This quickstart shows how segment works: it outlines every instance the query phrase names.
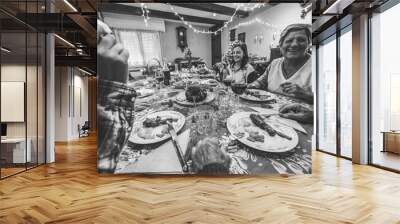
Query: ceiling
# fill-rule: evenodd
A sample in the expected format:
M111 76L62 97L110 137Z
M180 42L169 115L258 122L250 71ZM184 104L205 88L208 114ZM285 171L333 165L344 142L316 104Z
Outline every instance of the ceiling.
M352 23L352 18L360 15L369 11L373 11L377 8L389 1L387 0L312 0L312 18L313 40L313 44L316 44L334 34L336 31L341 29L348 25Z
M62 38L55 38L56 65L60 64L67 65L65 64L80 66L79 61L88 69L96 71L96 27L97 23L96 0L54 0L50 1L42 0L27 1L5 0L0 0L0 20L2 32L2 45L12 51L6 55L10 58L16 58L23 59L27 54L29 59L35 56L37 49L34 43L30 43L32 38L36 35L36 32L42 33L45 32L54 32ZM25 31L28 26L28 32L34 32L34 35L27 34L27 39L28 44L25 43ZM74 45L68 44L61 39L66 40ZM49 14L50 7L54 10ZM51 3L46 6L46 2Z
M153 10L157 10L166 12L175 13L171 10L170 6L172 6L175 10L177 12L181 15L188 15L205 18L212 18L217 20L221 20L225 21L230 19L230 16L221 14L214 13L209 11L205 11L187 8L179 6L173 5L169 5L161 3L149 3L145 5L147 5L148 9ZM139 3L126 3L126 5L141 7ZM211 25L213 24L209 24L207 25Z

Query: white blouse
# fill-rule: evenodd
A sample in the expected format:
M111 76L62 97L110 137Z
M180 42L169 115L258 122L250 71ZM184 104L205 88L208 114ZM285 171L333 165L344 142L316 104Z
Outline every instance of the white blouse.
M286 95L282 90L281 84L287 82L295 84L307 91L312 92L312 77L311 58L307 60L305 64L294 74L290 78L286 79L283 73L283 65L284 57L273 60L265 72L257 81L260 85L265 87L265 84L267 84L267 90L273 92Z
M255 71L253 67L249 63L245 65L243 69L236 70L236 71L231 68L230 66L228 67L229 73L230 74L227 78L227 79L231 79L235 81L237 83L247 83L247 77L251 72Z

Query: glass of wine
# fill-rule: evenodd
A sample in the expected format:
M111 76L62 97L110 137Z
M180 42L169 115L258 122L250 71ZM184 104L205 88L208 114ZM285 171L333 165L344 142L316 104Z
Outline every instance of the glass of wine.
M224 79L223 82L226 87L229 87L231 84L232 80L230 79Z
M243 94L245 91L247 87L247 84L244 82L238 82L232 81L231 86L231 90L232 88L233 93L235 93L235 98L234 107L236 110L240 107L239 102L239 96Z

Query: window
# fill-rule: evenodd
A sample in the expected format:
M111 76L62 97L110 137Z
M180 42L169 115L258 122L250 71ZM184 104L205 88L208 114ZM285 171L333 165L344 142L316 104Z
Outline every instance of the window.
M318 51L318 103L317 101L318 109L318 115L319 119L318 126L318 149L328 152L336 154L336 129L336 91L336 36L331 37L324 43L320 44Z
M345 157L352 158L352 33L351 26L348 26L342 33L340 37L340 137L340 141L341 145L340 150L340 154Z
M398 21L400 21L400 4L398 4L381 13L375 13L371 19L371 58L370 101L371 108L370 115L370 137L372 141L370 155L372 160L372 164L396 170L400 170L400 157L398 153L400 145L400 134L395 133L391 134L390 131L395 130L400 130L400 102L399 98L400 92L400 72L398 52L400 51L400 45L394 43L398 43L399 34L399 30L393 27L398 27ZM384 136L383 132L386 132ZM389 147L391 145L394 147Z
M120 41L129 52L129 57L128 61L129 67L135 67L144 66L150 63L155 59L161 61L162 57L161 56L161 50L160 37L159 32L139 31L133 30L129 30L115 29L115 32Z

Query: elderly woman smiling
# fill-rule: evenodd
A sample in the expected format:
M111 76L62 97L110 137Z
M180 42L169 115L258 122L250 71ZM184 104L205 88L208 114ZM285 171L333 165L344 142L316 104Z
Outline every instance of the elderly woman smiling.
M259 88L278 93L302 99L310 103L313 103L311 67L311 57L307 52L311 43L311 34L309 25L305 24L291 24L282 31L279 42L281 52L283 57L273 60L261 77L249 85L248 88Z

